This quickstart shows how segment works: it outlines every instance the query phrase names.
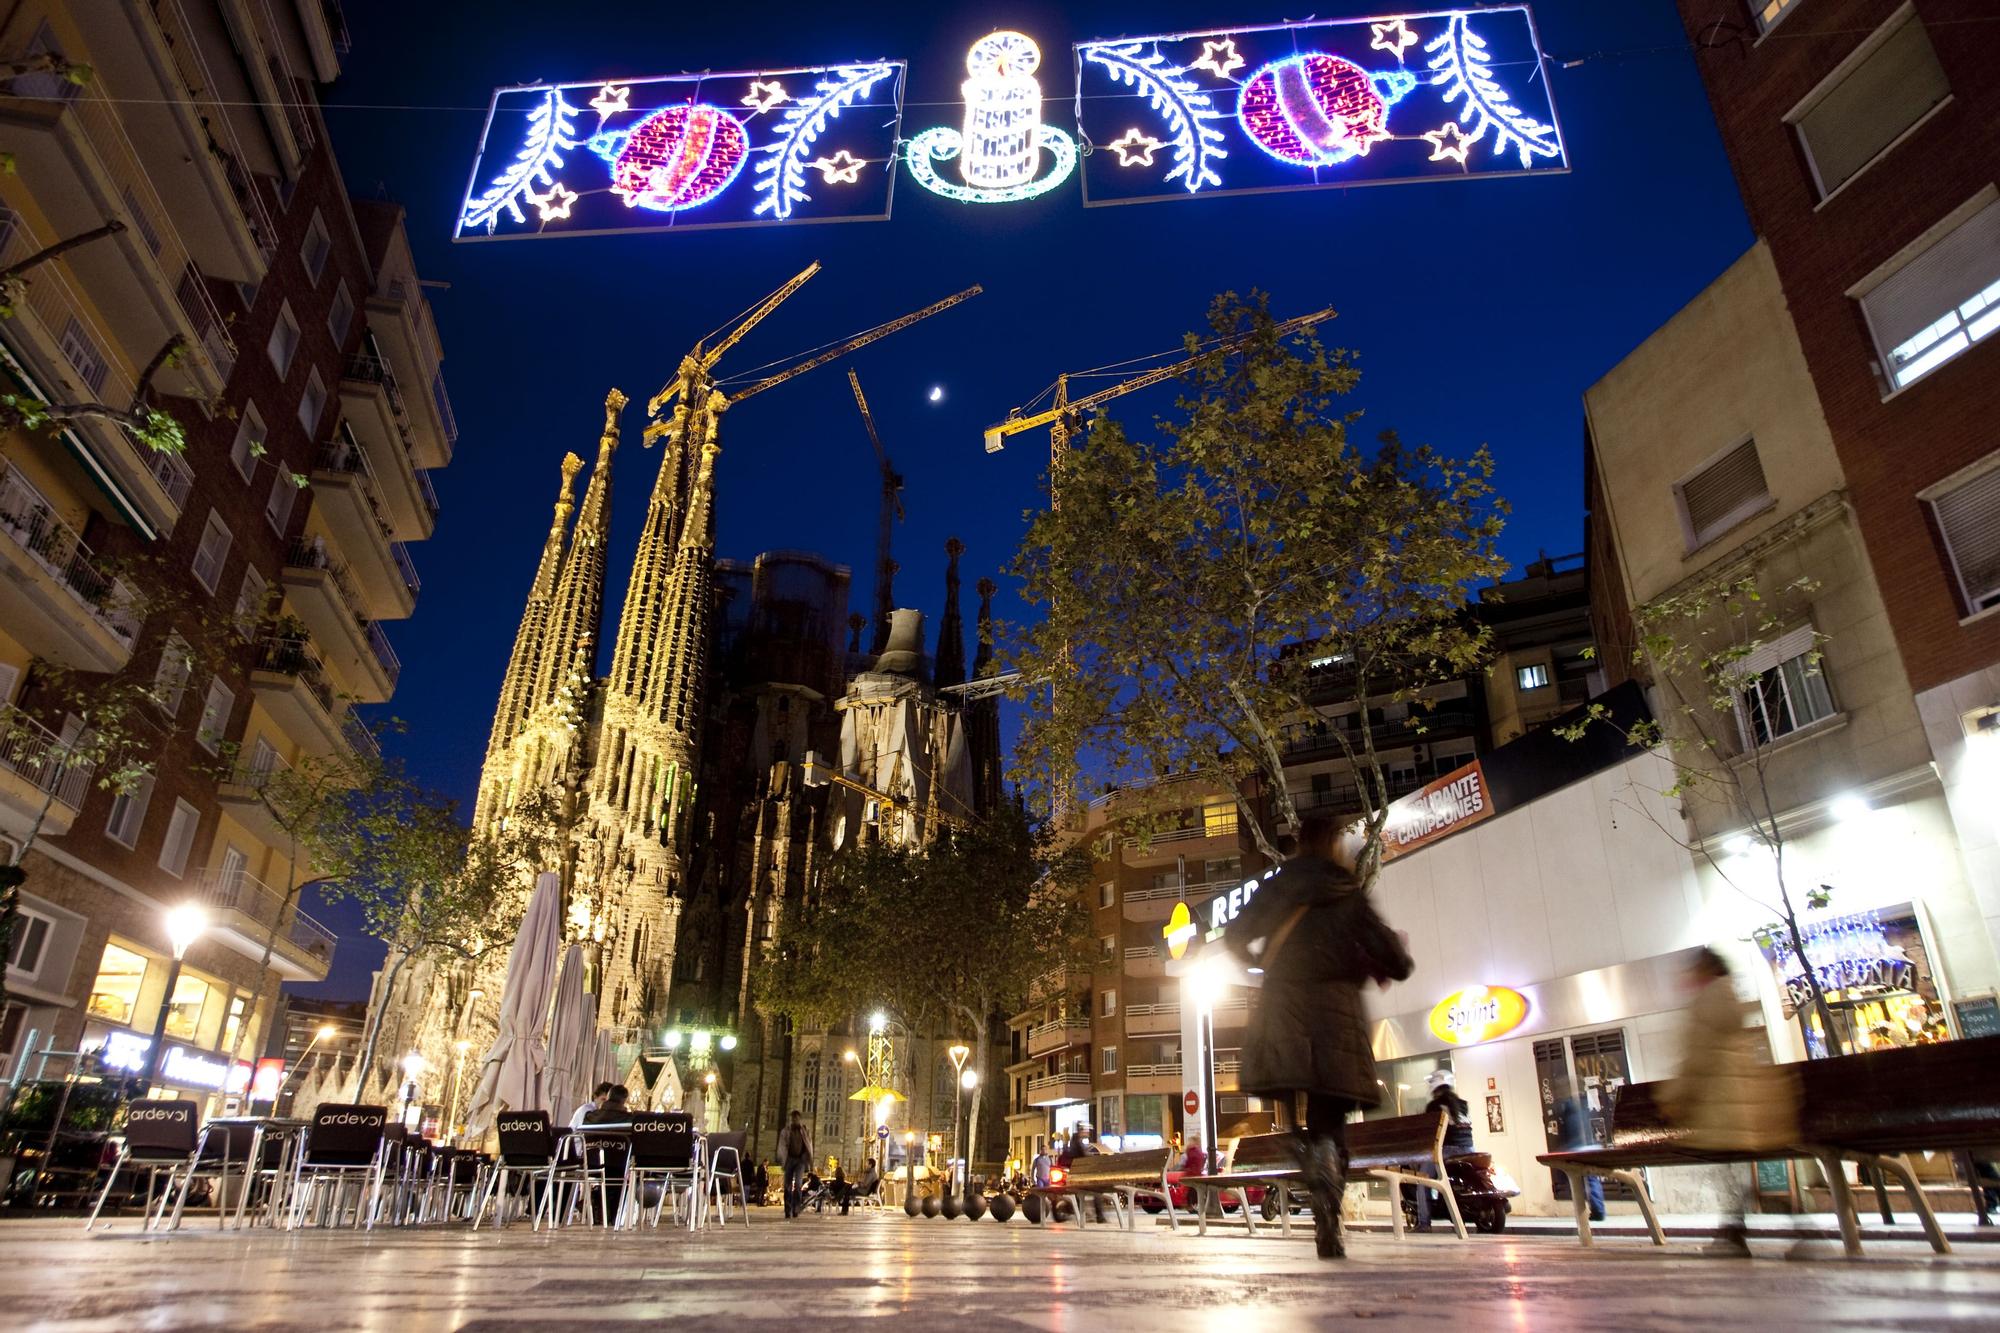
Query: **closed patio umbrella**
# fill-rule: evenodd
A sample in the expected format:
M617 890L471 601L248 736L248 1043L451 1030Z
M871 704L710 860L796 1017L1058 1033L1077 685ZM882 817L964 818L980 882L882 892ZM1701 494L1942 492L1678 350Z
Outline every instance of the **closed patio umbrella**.
M560 1123L591 1094L598 1052L592 998L584 989L585 964L580 945L571 944L564 956L557 982L549 1028L549 1042L543 1099L553 1119Z
M539 875L510 956L501 1002L496 1039L483 1058L479 1078L470 1099L465 1120L468 1138L478 1139L503 1111L540 1109L544 1104L543 1091L545 1059L544 1026L556 980L556 967L560 938L560 891L558 877L551 871Z

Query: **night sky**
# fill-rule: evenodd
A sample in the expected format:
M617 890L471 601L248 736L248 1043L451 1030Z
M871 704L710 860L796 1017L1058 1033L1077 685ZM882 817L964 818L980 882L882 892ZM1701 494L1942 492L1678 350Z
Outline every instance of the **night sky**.
M434 538L413 548L424 586L415 619L389 627L405 669L388 715L407 726L387 743L423 779L470 804L510 641L549 519L563 451L592 457L606 389L630 395L616 483L605 653L659 455L640 449L641 409L692 342L817 258L824 270L722 362L722 375L847 336L978 281L986 294L853 357L888 449L907 478L897 601L937 615L947 535L963 538L965 586L1006 566L1039 493L1046 438L1024 434L996 457L981 451L981 428L1038 395L1058 374L1173 348L1220 289L1266 288L1280 316L1335 305L1322 339L1360 352L1363 423L1459 454L1489 443L1514 514L1504 546L1515 563L1581 549L1582 391L1733 261L1752 238L1671 0L1542 0L1534 6L1572 169L1568 175L1427 183L1085 209L1074 182L1034 201L991 208L950 202L898 181L892 221L456 245L449 239L492 88L500 84L907 58L904 133L958 121L966 48L995 27L1019 28L1040 42L1046 117L1067 124L1073 40L1279 21L1280 10L1253 0L1158 0L1154 3L802 6L766 3L413 4L406 0L343 0L354 44L324 111L351 193L403 202L420 273L449 287L431 290L460 437L452 467L433 475L444 509ZM879 477L838 362L760 396L724 418L718 490L719 555L747 559L771 547L817 550L854 569L852 601L866 610L871 594ZM381 951L335 903L323 909L343 940L323 995L362 995ZM1168 401L1158 393L1125 399L1121 417L1141 423ZM1393 12L1393 5L1334 2L1319 17ZM1022 612L1003 590L1002 618Z

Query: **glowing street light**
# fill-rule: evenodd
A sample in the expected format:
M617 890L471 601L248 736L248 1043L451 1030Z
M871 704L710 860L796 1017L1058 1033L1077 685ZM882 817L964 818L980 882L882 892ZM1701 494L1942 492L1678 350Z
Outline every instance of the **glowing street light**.
M188 901L169 909L163 919L172 955L172 961L166 980L150 1049L142 1091L149 1092L162 1064L166 1025L186 953L209 926L209 917L200 905Z
M418 1080L426 1067L426 1061L420 1053L413 1049L403 1057L401 1064L405 1077L403 1120L406 1126L415 1129L412 1123L413 1107L418 1089Z

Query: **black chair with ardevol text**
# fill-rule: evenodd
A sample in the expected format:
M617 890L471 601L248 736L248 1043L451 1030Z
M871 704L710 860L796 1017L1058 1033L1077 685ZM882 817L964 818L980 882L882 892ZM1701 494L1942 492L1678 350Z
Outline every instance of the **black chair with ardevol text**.
M195 1101L140 1099L128 1107L124 1139L85 1228L92 1230L121 1171L129 1164L148 1171L146 1227L154 1226L154 1193L160 1172L167 1172L166 1188L158 1193L158 1210L162 1219L180 1173L191 1165L195 1153L199 1131L198 1105Z
M500 1149L495 1168L488 1175L485 1195L473 1210L473 1230L479 1227L489 1201L494 1202L495 1224L504 1224L513 1184L532 1196L535 1206L533 1228L539 1231L545 1211L552 1227L558 1224L558 1194L567 1189L570 1211L581 1200L588 1219L591 1215L590 1190L602 1186L602 1172L593 1173L586 1158L570 1147L576 1140L557 1135L547 1112L538 1111L504 1112L494 1122Z
M344 1200L348 1184L358 1186L353 1213L356 1224L372 1228L379 1202L386 1160L384 1129L388 1119L385 1106L329 1103L316 1108L303 1150L298 1155L292 1186L288 1229L300 1226L312 1213L324 1192L326 1211L322 1214L324 1224L336 1223L346 1210Z
M641 1210L645 1184L656 1182L660 1190L648 1222L656 1228L664 1205L672 1198L677 1221L685 1201L689 1226L694 1225L701 1207L698 1144L691 1115L683 1112L649 1112L631 1114L631 1149L624 1206L625 1214L636 1222Z

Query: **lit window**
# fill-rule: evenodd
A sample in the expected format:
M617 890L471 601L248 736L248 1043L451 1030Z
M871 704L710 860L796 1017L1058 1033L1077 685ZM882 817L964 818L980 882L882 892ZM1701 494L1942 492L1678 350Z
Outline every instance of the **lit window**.
M1873 34L1858 50L1858 58L1851 58L1786 117L1797 133L1823 199L1862 171L1951 93L1922 23L1913 12L1906 12Z
M249 1003L249 997L241 993L232 994L225 1018L219 1050L232 1053L236 1049L238 1033L247 1018Z
M1799 0L1749 0L1760 32L1768 32L1784 17L1797 7Z
M1550 682L1549 667L1545 664L1536 664L1517 668L1517 687L1522 690L1526 690L1546 687Z
M1689 551L1702 547L1773 504L1754 440L1745 440L1707 463L1674 487L1683 522L1684 533Z
M1204 837L1233 836L1238 832L1236 807L1233 801L1208 802L1202 809Z
M199 1034L201 1017L212 985L199 976L183 971L177 979L167 1013L166 1036L185 1041L197 1041Z
M130 849L136 846L153 786L153 776L148 775L135 780L127 790L117 793L114 797L106 826L106 836Z
M301 258L311 284L316 286L325 270L332 246L329 232L321 215L315 210L301 249Z
M1827 682L1819 661L1818 634L1808 625L1768 643L1730 668L1749 683L1738 692L1735 711L1743 748L1753 749L1832 716L1834 708Z
M267 356L281 380L286 377L300 341L300 327L287 302L280 309L267 345Z
M184 800L177 800L162 847L158 864L170 875L180 878L184 873L199 822L199 812Z
M246 402L241 413L231 450L231 461L240 475L247 483L253 475L258 457L263 451L266 435L265 424L254 404Z
M232 532L215 512L211 511L191 567L195 578L211 593L216 591L232 540Z
M1964 613L1970 614L2000 606L2000 462L1978 475L1928 499L1955 580Z
M1849 293L1859 299L1892 386L1899 389L1917 381L2000 329L2000 200L1991 186L1958 211L1964 218L1939 229L1907 258L1900 257L1893 271Z
M145 956L112 943L106 945L98 973L87 1002L87 1012L92 1016L120 1024L129 1024L135 1016L137 1000L149 961Z

